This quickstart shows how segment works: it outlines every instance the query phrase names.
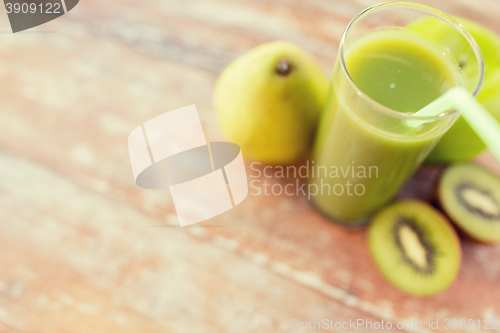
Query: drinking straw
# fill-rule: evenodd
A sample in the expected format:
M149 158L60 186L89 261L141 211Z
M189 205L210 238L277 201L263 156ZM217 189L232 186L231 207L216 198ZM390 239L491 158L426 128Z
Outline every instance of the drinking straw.
M423 108L412 115L416 117L435 117L447 110L454 108L461 114L471 127L482 140L493 154L500 162L500 124L465 88L459 87L455 87L450 89L444 94ZM426 120L408 120L407 125L414 127L421 125Z

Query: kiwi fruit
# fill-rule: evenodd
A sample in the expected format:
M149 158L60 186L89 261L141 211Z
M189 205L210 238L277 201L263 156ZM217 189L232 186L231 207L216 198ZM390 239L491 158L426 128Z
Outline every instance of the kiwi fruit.
M488 170L478 165L466 163L467 164L457 164L447 169L443 174L438 186L438 198L442 208L456 225L465 233L474 239L481 242L490 243L500 242L500 178L495 175Z
M455 280L460 266L461 254L459 239L455 230L444 216L434 208L425 202L412 200L398 202L385 209L375 216L368 232L370 252L377 266L388 281L396 287L410 294L423 296L437 293L445 289Z

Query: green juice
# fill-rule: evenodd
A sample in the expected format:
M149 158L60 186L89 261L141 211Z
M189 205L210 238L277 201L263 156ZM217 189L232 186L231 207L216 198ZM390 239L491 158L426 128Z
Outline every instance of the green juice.
M358 40L345 51L346 68L355 84L370 99L362 98L347 80L339 79L342 75L338 60L332 79L329 95L321 121L314 149L315 172L309 183L317 185L318 194L312 197L313 203L325 214L336 221L354 224L361 221L389 201L430 152L443 133L436 130L436 125L428 124L416 131L384 107L403 113L414 113L460 82L456 67L434 44L405 30L383 30L370 33ZM371 110L376 108L386 110L387 115L382 112Z

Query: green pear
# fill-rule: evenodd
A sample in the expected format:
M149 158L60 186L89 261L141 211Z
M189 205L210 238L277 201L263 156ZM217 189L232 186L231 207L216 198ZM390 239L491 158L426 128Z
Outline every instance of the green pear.
M317 123L326 98L328 83L323 71L311 56L293 44L282 41L278 41L260 45L233 61L221 74L216 83L214 94L214 108L221 128L226 135L228 140L241 146L243 157L268 164L285 164L293 162L305 154L311 145Z
M474 22L457 16L456 20L462 24L470 33L476 41L482 52L485 64L485 77L482 89L476 99L495 117L500 121L500 37L493 32L482 26ZM464 162L469 160L485 149L485 145L463 118L461 116L451 128L450 128L427 158L427 162L438 164L443 164ZM452 27L438 19L431 17L426 17L409 25L410 28L419 32L441 44L447 44L453 53L454 49L458 51L460 44L451 37L454 33L450 31ZM470 54L463 59L457 59L458 62L466 65L468 60L474 54ZM473 58L469 61L475 61Z

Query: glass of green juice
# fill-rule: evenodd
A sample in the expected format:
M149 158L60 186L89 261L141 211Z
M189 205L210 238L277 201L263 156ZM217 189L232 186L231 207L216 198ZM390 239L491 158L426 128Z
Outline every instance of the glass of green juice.
M459 116L457 110L445 110L436 117L412 117L412 114L442 95L449 89L456 86L463 86L475 96L479 93L484 77L484 64L480 50L473 38L457 21L433 8L418 4L397 2L380 4L369 8L362 12L349 23L342 36L325 107L321 117L313 151L312 169L309 179L309 188L314 188L316 193L311 198L313 204L325 215L334 221L349 226L364 224L372 214L391 201L400 188L424 160L438 141ZM448 25L447 36L427 36L411 28L412 24L426 18L430 24ZM418 127L407 125L410 119L423 121Z

